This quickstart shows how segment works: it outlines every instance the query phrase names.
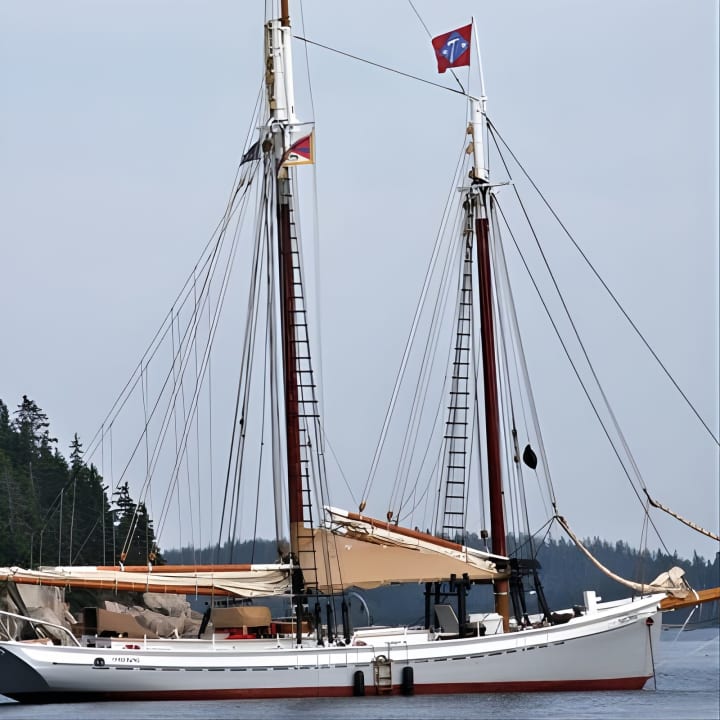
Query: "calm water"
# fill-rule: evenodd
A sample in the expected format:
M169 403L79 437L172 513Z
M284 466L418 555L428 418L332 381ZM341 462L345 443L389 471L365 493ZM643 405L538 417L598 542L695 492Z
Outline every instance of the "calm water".
M101 717L105 720L140 720L144 718L181 720L199 717L241 719L303 717L334 720L340 716L349 720L406 719L421 720L442 717L481 718L500 717L517 719L530 718L568 718L649 719L672 717L684 720L707 719L717 720L720 716L720 632L716 630L696 630L677 637L675 631L664 632L657 660L657 691L650 680L646 690L637 692L612 692L468 695L421 697L374 697L338 699L266 700L233 701L76 704L39 706L22 706L0 699L0 720L21 718L70 720Z

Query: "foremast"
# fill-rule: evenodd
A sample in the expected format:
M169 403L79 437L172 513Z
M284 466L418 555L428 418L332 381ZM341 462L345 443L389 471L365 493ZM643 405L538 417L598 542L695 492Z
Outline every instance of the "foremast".
M507 550L503 495L501 445L501 426L498 395L498 381L493 310L493 282L491 266L490 218L492 199L492 191L485 153L484 133L486 125L485 98L481 69L481 99L470 98L471 118L468 131L471 136L474 166L471 172L471 184L466 193L466 212L471 214L475 224L480 320L480 335L483 377L490 527L492 550L495 555L507 556ZM503 617L504 628L507 632L509 621L509 584L507 579L495 579L494 584L495 611Z

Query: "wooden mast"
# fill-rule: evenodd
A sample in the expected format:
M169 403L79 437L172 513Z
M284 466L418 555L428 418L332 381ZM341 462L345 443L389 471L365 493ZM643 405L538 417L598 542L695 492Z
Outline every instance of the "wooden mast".
M478 47L478 64L480 69L481 99L471 98L471 119L469 131L472 136L474 165L472 173L473 185L470 191L474 201L475 215L476 248L478 263L480 314L480 332L483 372L488 486L492 549L494 554L506 556L507 550L502 481L501 432L498 393L498 382L493 312L493 296L489 222L492 197L484 149L483 135L486 123L485 97L479 51ZM494 581L495 611L502 616L505 632L509 626L509 583L507 579Z
M299 548L299 533L303 522L302 471L300 440L299 395L297 364L296 321L296 298L297 294L292 219L292 188L287 168L282 167L283 156L292 143L292 128L295 123L290 36L289 0L280 0L280 20L270 21L268 37L270 45L266 62L268 91L271 117L270 126L274 139L274 154L277 167L276 200L279 294L282 347L282 372L285 413L285 429L289 520L290 526L290 550L297 560Z
M492 293L489 223L487 215L488 189L483 187L479 204L485 216L476 218L476 229L480 306L480 331L483 372L489 501L492 549L494 554L506 556L507 552L502 483L502 468L500 444L500 419L497 386L497 367L495 351ZM502 615L504 628L508 630L509 612L508 579L494 581L495 608L497 613Z
M289 503L289 517L291 537L291 550L297 558L298 546L298 532L303 520L302 484L300 444L300 433L297 368L297 356L295 338L295 294L289 197L289 182L286 178L278 180L278 238L280 265L281 329L282 333L283 369L286 433L287 476Z
M286 27L290 27L289 8L289 0L281 0L281 11L280 16L281 26Z
M266 61L268 93L270 104L270 128L272 132L277 175L276 193L279 293L282 345L282 369L285 412L285 423L290 551L291 561L295 567L292 578L292 590L296 616L295 625L297 645L302 645L302 621L306 599L304 580L300 568L300 537L303 526L303 497L300 428L298 366L296 334L297 330L297 315L296 300L298 279L295 270L295 257L298 249L293 247L292 198L292 186L287 167L283 167L283 159L292 142L292 128L296 124L293 89L289 0L280 0L280 20L270 20L268 38L270 45Z

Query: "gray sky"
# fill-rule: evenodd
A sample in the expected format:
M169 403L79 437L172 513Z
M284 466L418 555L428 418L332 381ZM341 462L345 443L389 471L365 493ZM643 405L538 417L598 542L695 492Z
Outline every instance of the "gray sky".
M244 142L261 76L263 3L138 0L4 0L0 5L0 296L4 309L0 348L0 396L13 409L27 393L47 412L65 455L73 432L90 439L148 343L221 215ZM553 1L503 3L414 1L433 36L478 19L490 116L716 435L718 422L718 5L714 0ZM464 131L466 106L461 97L309 47L317 142L325 425L356 494L364 483ZM649 487L662 500L706 527L718 529L718 455L712 442L579 264L570 258L564 266L568 298L575 300L593 357ZM304 31L295 10L295 31L319 42L448 85L452 78L436 74L430 41L407 2L371 0L356 4L307 1ZM578 533L640 543L639 511L624 488L614 493L616 466L583 449L585 433L573 421L547 433L559 505ZM567 421L555 377L558 350L529 312L528 353L550 351L550 361L530 360L542 419ZM669 548L711 556L717 548L676 524L657 519ZM299 97L305 84L304 47L295 45ZM301 117L313 120L309 102L298 99ZM350 505L339 482L337 505Z

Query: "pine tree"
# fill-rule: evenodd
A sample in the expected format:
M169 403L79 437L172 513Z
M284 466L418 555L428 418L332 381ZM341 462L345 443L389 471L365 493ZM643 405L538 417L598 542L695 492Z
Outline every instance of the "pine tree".
M84 453L82 445L76 432L70 446L71 450L70 459L70 466L71 474L75 477L79 476L81 472L85 467L85 465L82 457Z
M67 462L54 445L58 441L51 436L49 418L34 401L25 395L12 416L4 402L0 399L0 565L35 566L41 564L65 564L102 565L116 562L127 533L132 529L131 551L125 562L145 564L156 543L152 522L143 503L135 504L127 487L121 488L117 497L119 506L113 515L103 479L97 468L85 461L82 443L77 433L73 438ZM117 556L113 558L113 539L116 543Z
M15 412L16 418L13 423L15 429L19 434L20 447L31 456L46 453L51 453L51 445L57 442L57 438L52 438L49 433L49 424L48 417L34 401L23 395L22 402Z
M6 449L8 441L10 437L11 431L8 408L0 398L0 449Z
M150 562L160 565L163 561L161 556L154 557L156 549L156 541L153 524L149 516L144 501L136 504L129 493L129 486L126 482L113 493L115 500L117 557L123 564L134 565L144 565Z
M69 477L67 493L70 503L70 513L65 515L69 522L68 555L68 563L87 565L106 564L108 534L107 529L111 527L112 519L102 479L94 465L87 466L83 459L84 452L79 437L75 433L71 446Z

